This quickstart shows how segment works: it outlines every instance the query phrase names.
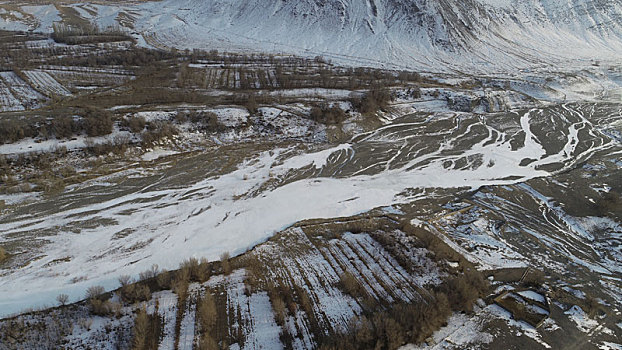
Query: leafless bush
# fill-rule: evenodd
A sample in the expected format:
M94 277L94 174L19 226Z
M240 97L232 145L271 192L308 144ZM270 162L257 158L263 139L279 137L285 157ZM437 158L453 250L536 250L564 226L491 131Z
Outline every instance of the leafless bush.
M340 277L340 285L347 293L355 298L362 298L366 297L367 293L365 289L359 280L350 272L346 270Z
M121 287L124 287L134 282L130 275L123 275L118 278L119 284L120 282Z
M149 279L154 278L158 275L159 271L159 267L157 264L153 264L148 270L144 271L139 274L139 279L144 281L145 280Z
M434 293L425 300L409 304L401 303L392 304L389 308L379 308L373 311L368 311L364 314L351 320L347 329L344 333L337 336L328 336L320 339L321 349L396 349L408 342L413 343L420 343L428 337L436 330L445 324L452 311L445 295L441 293Z
M340 123L344 121L348 116L340 107L336 106L330 106L326 104L322 104L321 106L314 106L311 110L309 115L311 119L319 123L331 125Z
M89 303L91 311L94 315L103 316L110 315L113 311L111 303L107 300L103 301L99 299L95 298L91 299L90 299Z
M86 294L86 298L89 299L103 299L105 291L104 287L100 286L92 286L87 289Z
M10 143L15 142L22 139L26 137L34 137L36 134L36 130L34 126L27 123L23 120L11 119L4 120L0 120L0 143Z
M149 332L149 318L144 308L140 308L137 312L134 322L133 331L132 344L132 350L137 350L148 349L147 344L147 336Z
M244 105L247 109L251 115L256 114L258 111L258 107L256 97L256 96L252 94L248 96L246 101Z
M66 305L69 299L69 296L66 294L59 294L56 299L59 304L59 305L63 306Z
M230 262L230 256L228 252L225 252L221 254L220 259L223 272L226 275L230 274L232 271L231 265Z
M86 115L83 122L84 124L84 128L88 136L94 137L97 136L101 136L111 134L113 126L113 122L111 114L107 111L102 109L94 108L88 108L86 111Z
M481 273L472 269L468 269L463 274L450 278L441 285L438 289L439 293L444 293L447 297L452 309L459 311L472 311L474 302L485 294L488 288L488 283Z
M133 284L128 284L122 287L120 291L120 296L125 302L132 303L149 300L151 297L151 292L150 287L142 283L135 283Z
M149 146L153 144L161 139L165 138L169 138L179 133L174 125L167 121L158 121L156 122L151 122L147 124L147 131L142 134L143 144Z
M162 289L167 289L171 288L171 277L170 273L166 270L162 270L158 276L156 278L157 283L159 288Z
M54 135L58 138L68 138L72 136L76 132L80 129L76 122L72 117L68 116L60 116L55 118L51 122L51 130Z
M362 113L373 113L379 110L385 110L388 106L388 104L392 99L390 92L387 90L379 88L375 88L367 92L362 98L353 98L352 101L353 106Z
M285 325L286 307L285 303L279 296L271 300L275 316L275 319L278 325L282 327Z
M135 133L139 133L143 131L146 125L146 120L142 117L133 116L123 120L125 121L123 122L124 126L128 127L131 132Z

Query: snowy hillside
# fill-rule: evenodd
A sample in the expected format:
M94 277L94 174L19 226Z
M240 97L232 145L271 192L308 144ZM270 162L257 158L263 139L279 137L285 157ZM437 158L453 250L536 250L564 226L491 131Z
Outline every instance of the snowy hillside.
M308 56L323 55L341 63L445 71L495 73L562 64L577 67L599 60L616 62L622 52L622 2L606 0L443 0L439 1L419 0L311 0L293 1L167 0L133 5L112 6L83 4L70 5L82 17L106 27L117 23L132 30L144 45L168 47L293 53ZM48 7L24 7L21 16L16 11L0 13L0 27L22 29L27 23L30 29L50 31L51 21L59 19Z
M622 5L618 1L580 0L571 1L548 0L524 0L517 2L492 0L468 1L447 0L439 1L415 0L322 1L312 0L289 2L279 0L239 2L224 0L210 1L184 0L144 5L151 14L142 16L137 22L137 28L157 42L168 46L227 49L233 45L241 48L326 56L336 60L351 63L427 69L437 71L456 70L501 71L569 60L614 59L622 52L622 31L619 19L622 14Z

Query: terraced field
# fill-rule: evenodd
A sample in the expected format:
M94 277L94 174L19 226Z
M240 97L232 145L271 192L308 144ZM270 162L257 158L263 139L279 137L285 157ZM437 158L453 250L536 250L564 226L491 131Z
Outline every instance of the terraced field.
M162 327L158 343L158 349L193 349L206 340L199 310L206 294L213 295L218 321L210 336L233 347L242 349L275 348L291 348L302 349L317 346L327 334L346 332L354 318L369 310L396 303L420 303L430 299L429 290L456 272L450 267L429 258L429 252L416 237L407 235L397 228L385 233L381 227L367 233L337 233L341 225L345 228L371 222L356 220L340 222L307 223L299 227L289 229L232 262L236 266L245 266L225 275L216 275L203 282L190 283L181 295L178 288L174 294L166 290L154 293L150 300L143 304L148 314L159 315ZM132 307L123 306L118 317L99 317L96 323L88 324L88 332L79 338L59 330L66 327L62 316L53 321L42 315L27 316L21 321L46 328L56 321L57 328L49 328L50 344L61 344L75 348L84 348L95 342L110 343L109 349L128 341L126 331L131 327ZM33 332L26 332L21 339L7 338L9 328L14 327L13 320L0 323L6 333L1 337L4 345L9 340L23 344L41 344ZM362 282L356 295L343 285L343 277L346 272ZM85 306L76 305L58 312L75 319L83 314ZM387 218L380 218L378 222L389 221L389 227L396 226ZM274 306L287 302L285 310ZM381 237L383 244L372 238Z

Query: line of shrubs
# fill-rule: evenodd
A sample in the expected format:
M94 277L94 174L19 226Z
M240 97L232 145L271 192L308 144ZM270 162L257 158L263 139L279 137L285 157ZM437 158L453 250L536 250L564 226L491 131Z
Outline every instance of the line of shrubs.
M10 119L0 120L0 143L12 143L28 137L39 137L45 139L53 136L59 139L66 139L82 133L92 137L108 135L112 132L114 124L111 113L105 110L92 107L87 107L76 112L80 117L74 117L66 115L53 117L52 119L41 120L36 118L30 120L22 118L18 119Z
M92 43L115 42L122 41L131 41L134 39L119 27L110 27L102 29L98 26L93 24L89 24L78 26L70 26L60 23L53 23L53 33L50 35L55 42L73 45Z

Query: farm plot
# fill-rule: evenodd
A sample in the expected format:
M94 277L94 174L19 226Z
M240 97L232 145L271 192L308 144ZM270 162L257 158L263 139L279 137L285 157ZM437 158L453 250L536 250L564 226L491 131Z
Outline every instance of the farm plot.
M27 77L31 84L39 91L44 94L48 96L67 96L72 94L66 88L59 83L46 72L37 70L32 71L25 71L24 73Z
M26 109L21 103L11 92L8 86L0 79L0 112L16 111L20 111Z
M47 73L61 85L66 87L66 89L74 91L103 87L115 86L123 83L133 78L133 76L126 74L109 72L76 70L56 69L51 69L44 71Z
M46 97L37 91L13 72L0 72L0 111L17 111L38 108L46 99Z

